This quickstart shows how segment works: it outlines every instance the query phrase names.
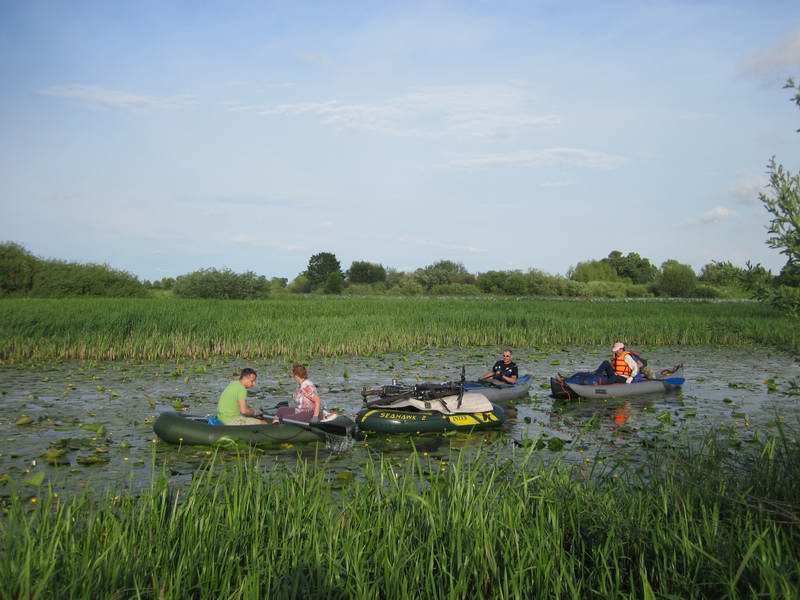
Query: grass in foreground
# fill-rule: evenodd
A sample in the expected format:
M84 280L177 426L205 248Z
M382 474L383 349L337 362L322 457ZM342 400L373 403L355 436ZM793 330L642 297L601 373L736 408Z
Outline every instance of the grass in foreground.
M301 358L413 351L432 346L442 347L503 345L545 347L560 345L605 346L617 338L638 345L710 345L733 346L764 345L796 351L800 346L800 330L796 321L767 307L752 303L559 301L526 299L340 298L312 297L253 301L138 299L8 299L0 301L0 361L71 359L141 359L206 358L214 356L241 356L249 359L282 356Z
M710 442L700 455L676 456L651 467L646 477L609 475L584 479L565 469L508 462L433 464L417 456L400 468L385 460L367 465L363 478L331 477L325 469L299 462L294 470L267 471L254 459L202 471L188 489L178 490L159 480L141 497L43 498L36 508L14 499L0 525L0 596L5 598L38 597L85 598L414 598L754 598L796 598L800 590L800 441L784 439L769 441L759 453L733 463L728 451Z

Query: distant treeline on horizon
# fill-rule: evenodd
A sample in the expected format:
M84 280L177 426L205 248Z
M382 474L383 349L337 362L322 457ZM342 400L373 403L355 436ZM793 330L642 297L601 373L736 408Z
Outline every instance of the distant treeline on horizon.
M0 296L62 297L81 296L140 297L173 295L186 298L254 299L290 294L308 294L476 296L481 295L610 298L675 297L713 298L746 298L753 281L767 282L783 278L790 285L798 285L784 272L777 278L759 265L743 268L726 261L713 261L705 265L698 276L691 266L667 259L659 268L635 252L624 255L615 249L605 258L580 262L569 270L566 276L552 275L534 268L527 270L495 270L474 274L467 271L463 264L444 259L408 273L367 261L353 261L346 271L333 253L321 252L310 257L307 269L291 280L279 277L267 278L253 272L237 273L229 269L203 269L173 278L165 278L151 282L105 264L80 263L38 258L18 243L0 242Z

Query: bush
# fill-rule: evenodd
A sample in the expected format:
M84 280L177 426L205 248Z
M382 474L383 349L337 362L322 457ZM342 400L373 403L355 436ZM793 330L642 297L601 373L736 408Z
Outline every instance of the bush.
M448 284L434 285L429 292L431 295L442 296L471 296L480 295L482 292L478 286L471 284L452 283Z
M142 297L147 295L147 291L143 284L132 274L114 269L107 265L73 263L61 261L39 261L32 280L31 295L41 297L94 296L119 297Z
M626 287L625 292L625 296L629 298L640 298L651 297L652 293L648 289L647 285L631 285Z
M287 288L290 293L299 294L306 294L311 292L311 284L307 276L303 274L300 274L289 284Z
M344 279L342 273L338 271L332 271L328 276L325 283L324 290L325 294L337 295L342 293L344 283Z
M722 297L722 293L717 289L711 286L707 285L700 284L695 287L692 295L697 298L716 299Z
M39 261L21 245L11 242L0 243L0 295L13 294L27 294L31 289L35 270Z
M229 269L218 270L211 268L197 271L177 278L174 287L175 296L186 298L239 299L247 299L264 298L269 296L270 284L266 278L249 271L242 274L236 273Z
M426 291L430 291L434 286L439 285L455 283L464 284L475 284L475 276L469 273L466 269L463 264L447 260L442 260L418 270L413 274L419 283Z

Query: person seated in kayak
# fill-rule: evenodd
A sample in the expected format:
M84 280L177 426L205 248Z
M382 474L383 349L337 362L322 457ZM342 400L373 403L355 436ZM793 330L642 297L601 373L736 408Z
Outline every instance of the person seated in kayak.
M286 406L279 408L275 416L276 423L286 418L311 423L318 423L320 418L327 415L322 408L322 403L315 384L309 379L306 367L296 363L292 368L292 375L298 387L294 397L295 407Z
M636 359L634 354L625 350L625 345L621 342L616 342L612 348L613 356L611 362L605 360L594 373L604 376L608 381L608 383L624 383L629 384L633 382L640 370L639 363Z
M512 360L512 351L509 349L505 349L502 355L502 359L497 361L492 368L492 370L484 374L481 379L496 381L501 383L516 384L518 377L518 367Z
M250 407L247 402L247 390L251 388L256 384L257 374L252 368L243 368L237 381L231 381L220 396L218 402L218 418L225 425L263 425L264 421L255 417L261 413Z

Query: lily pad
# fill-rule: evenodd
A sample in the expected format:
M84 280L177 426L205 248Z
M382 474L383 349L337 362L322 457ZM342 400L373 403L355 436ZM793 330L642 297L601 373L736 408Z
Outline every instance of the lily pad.
M29 425L33 422L33 418L27 415L23 415L18 418L16 422L16 426L25 426Z
M549 450L553 452L557 452L563 450L565 443L562 439L555 437L547 441L547 446Z
M76 462L81 465L88 466L90 465L105 464L109 462L109 458L103 455L94 454L92 455L85 455L77 457Z
M39 471L30 477L24 480L24 484L34 487L40 486L43 482L45 477L45 473L43 471Z

